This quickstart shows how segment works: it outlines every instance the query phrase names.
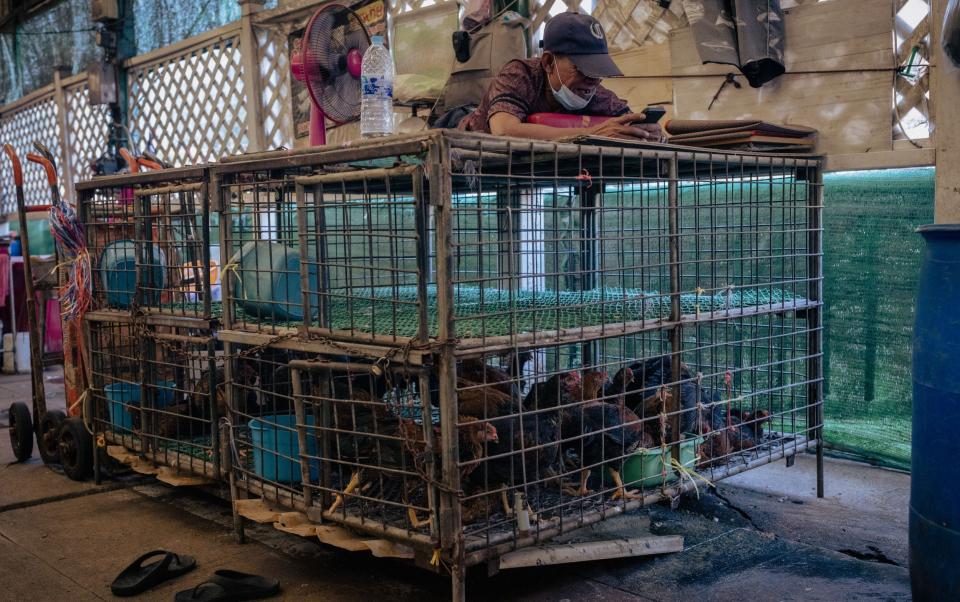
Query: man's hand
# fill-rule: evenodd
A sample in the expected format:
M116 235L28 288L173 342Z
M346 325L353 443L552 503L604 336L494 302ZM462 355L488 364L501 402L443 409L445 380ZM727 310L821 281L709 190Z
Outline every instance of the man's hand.
M597 136L635 140L641 140L657 142L662 141L662 130L659 124L645 124L637 123L645 118L644 113L632 113L616 117L590 129L590 134Z

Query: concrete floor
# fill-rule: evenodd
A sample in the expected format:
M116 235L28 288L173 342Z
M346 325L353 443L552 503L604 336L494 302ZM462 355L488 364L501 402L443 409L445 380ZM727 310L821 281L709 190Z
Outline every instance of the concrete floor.
M509 571L492 578L471 573L468 585L469 598L480 600L784 600L909 600L910 594L906 560L907 510L910 476L847 461L827 460L827 498L816 499L814 458L805 455L790 469L781 462L721 482L717 493L685 498L676 512L659 506L604 523L591 530L598 535L684 534L685 551L673 555ZM8 436L0 437L0 595L4 600L93 600L113 598L108 587L115 575L134 558L149 549L164 548L196 556L199 569L140 596L145 600L168 600L179 590L192 587L218 568L226 567L277 577L283 586L282 600L444 600L450 595L447 581L400 563L342 551L259 524L248 528L251 544L234 544L229 505L201 491L168 487L145 478L126 478L97 487L90 483L75 483L35 460L13 465ZM0 424L6 425L6 409L12 401L29 401L30 376L0 376ZM49 370L46 381L52 407L63 407L62 388L56 370Z

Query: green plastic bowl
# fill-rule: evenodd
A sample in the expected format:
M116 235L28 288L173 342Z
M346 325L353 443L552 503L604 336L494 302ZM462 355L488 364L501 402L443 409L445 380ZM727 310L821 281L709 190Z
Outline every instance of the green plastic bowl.
M677 480L677 475L670 461L673 446L668 446L664 451L659 448L647 448L639 450L624 461L623 470L621 476L626 487L631 488L648 488L660 486L664 481L664 472L667 484ZM686 469L695 469L697 458L697 450L703 442L703 438L691 433L685 433L680 448L680 462ZM612 482L607 473L603 476L607 482Z

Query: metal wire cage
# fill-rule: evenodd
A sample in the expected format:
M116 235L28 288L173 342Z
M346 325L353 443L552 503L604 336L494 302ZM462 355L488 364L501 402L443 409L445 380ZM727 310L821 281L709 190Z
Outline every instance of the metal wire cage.
M432 552L453 574L455 596L461 595L465 568L612 515L811 448L821 457L821 183L818 159L586 141L578 144L509 140L457 132L435 132L337 149L267 153L225 160L211 169L225 265L222 341L227 341L227 395L234 490L301 511L316 521L332 521Z
M293 177L314 172L310 167L290 167L286 169L271 169L267 166L255 165L244 171L218 173L215 180L217 203L222 213L220 235L222 253L225 259L223 279L223 323L226 328L274 333L295 330L302 325L304 313L300 267L302 263L298 216Z
M235 488L265 500L364 531L400 539L429 551L437 548L438 536L436 487L439 482L439 467L434 456L438 448L436 429L438 408L431 403L431 383L426 369L411 365L390 367L369 357L314 353L276 345L263 346L229 343L229 400Z
M125 280L97 280L98 302L131 312L95 312L89 322L99 431L151 458L176 453L197 427L218 467L217 418L228 421L225 444L234 501L250 495L305 514L310 521L335 523L412 547L420 564L448 567L459 598L466 568L638 506L668 499L744 470L814 448L822 460L821 243L821 179L818 159L637 145L598 140L562 143L513 140L443 131L326 150L285 151L237 157L170 179L102 179L80 190L91 256L100 257L119 240L134 244L133 298ZM200 301L183 274L157 285L153 273L174 274L200 256ZM222 307L209 283L216 248L222 261ZM131 385L143 403L105 394L114 383ZM181 218L198 226L200 234L176 233ZM171 435L158 429L164 421L177 427ZM155 316L174 307L182 316ZM219 234L203 238L218 223Z
M211 244L211 223L207 190L207 170L203 168L185 168L128 175L101 177L77 184L77 190L88 250L93 261L94 298L96 307L179 316L210 317L214 307L213 298L219 295L219 246Z
M447 133L331 155L327 153L276 155L271 173L254 161L218 167L227 222L225 247L230 249L227 325L263 332L294 332L391 345L457 338L463 348L540 343L662 326L672 320L697 321L705 315L727 316L773 308L800 310L817 302L809 297L811 208L818 186L807 178L817 164L809 159L580 146L497 140ZM441 324L442 304L450 305L450 324ZM451 271L443 274L443 261L450 261ZM364 158L377 152L379 161Z
M103 433L107 445L116 445L137 454L153 463L211 479L220 479L220 448L217 417L224 414L224 369L211 330L183 327L149 325L119 313L94 312L86 317L91 367L95 433Z

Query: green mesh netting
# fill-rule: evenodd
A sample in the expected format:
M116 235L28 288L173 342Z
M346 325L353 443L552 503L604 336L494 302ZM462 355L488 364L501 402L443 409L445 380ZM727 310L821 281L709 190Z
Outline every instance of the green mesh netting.
M831 447L866 457L890 466L909 469L912 411L911 344L916 288L923 244L914 228L933 221L934 175L933 168L834 174L825 176L824 244L825 352L825 440Z
M199 460L208 461L213 461L213 453L211 445L211 436L200 436L180 441L170 440L159 438L155 441L159 449L165 453L191 457ZM142 449L143 441L138 435L132 435L124 429L120 429L113 425L109 425L106 430L112 432L123 440L125 445L129 445L130 449L135 451Z
M517 291L456 285L454 292L457 338L505 336L510 334L656 319L668 319L671 312L671 298L658 292L635 289L605 288L582 291ZM333 290L326 298L329 305L325 327L389 336L412 337L417 335L420 321L416 286ZM681 295L681 312L686 315L716 311L741 310L757 306L780 305L785 311L802 306L806 299L778 289L729 289L711 293ZM428 331L431 336L437 336L437 289L431 285L426 291ZM239 306L235 311L236 320L264 323L263 319L248 315ZM269 321L271 325L295 327L300 323ZM214 308L216 314L220 309L218 303Z

